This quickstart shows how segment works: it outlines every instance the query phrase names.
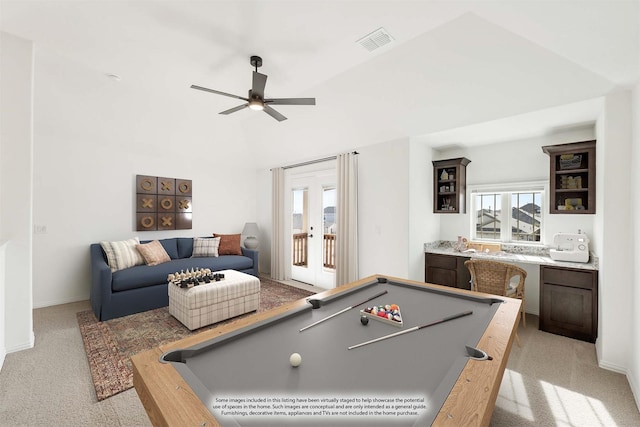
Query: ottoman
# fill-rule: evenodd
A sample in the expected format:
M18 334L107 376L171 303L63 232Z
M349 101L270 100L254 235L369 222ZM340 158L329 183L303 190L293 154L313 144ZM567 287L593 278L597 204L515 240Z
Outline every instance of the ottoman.
M168 285L169 307L169 313L191 330L196 329L240 315L258 309L260 300L260 282L257 277L233 270L225 270L216 273L223 273L225 278L221 280L188 288L182 288L172 284Z

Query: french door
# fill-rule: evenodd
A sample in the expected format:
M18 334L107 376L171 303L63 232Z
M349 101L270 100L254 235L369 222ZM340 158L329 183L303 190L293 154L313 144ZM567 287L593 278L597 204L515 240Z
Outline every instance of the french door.
M285 208L287 213L285 228L287 235L285 239L285 250L289 255L289 275L291 279L325 288L335 288L335 248L336 226L336 177L335 168L292 173L285 180L286 193Z

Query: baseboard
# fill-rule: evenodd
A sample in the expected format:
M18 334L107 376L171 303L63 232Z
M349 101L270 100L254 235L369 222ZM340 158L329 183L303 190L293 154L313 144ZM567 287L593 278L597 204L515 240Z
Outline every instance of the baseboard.
M35 343L35 337L33 331L31 331L30 336L30 340L27 342L18 344L15 346L6 348L6 354L12 353L16 352L33 348Z
M0 370L1 372L6 356L6 349L2 348L1 350L0 348Z
M625 375L628 379L627 369L625 367L605 361L601 360L598 360L598 366L603 369L604 369Z
M69 297L57 300L41 301L34 301L34 309L47 307L65 304L78 302L83 301L87 301L88 297L84 294L83 296Z
M640 388L638 388L639 385L637 384L635 380L636 376L635 376L633 371L631 371L627 376L628 381L638 409L640 412Z

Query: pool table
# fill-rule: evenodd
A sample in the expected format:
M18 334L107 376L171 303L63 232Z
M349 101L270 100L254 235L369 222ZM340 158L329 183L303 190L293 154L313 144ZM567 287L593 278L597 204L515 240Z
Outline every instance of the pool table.
M230 323L132 357L135 388L153 424L173 426L294 426L349 425L437 426L489 425L499 388L517 328L521 301L513 299L377 275L287 304L270 311L240 318ZM367 322L361 321L363 308L389 304L398 304L403 325L372 318ZM292 353L301 354L302 363L295 368L289 361Z

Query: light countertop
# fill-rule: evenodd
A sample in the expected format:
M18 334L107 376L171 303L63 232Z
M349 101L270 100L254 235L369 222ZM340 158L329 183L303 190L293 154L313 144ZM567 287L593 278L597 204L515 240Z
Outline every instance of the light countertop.
M424 249L425 253L429 253L474 258L488 259L498 261L541 265L588 270L598 270L598 259L592 252L588 263L584 263L552 260L548 254L548 248L540 248L530 249L526 247L513 247L513 245L503 245L503 251L486 253L480 252L472 253L460 252L453 250L453 242L443 241L424 244Z

